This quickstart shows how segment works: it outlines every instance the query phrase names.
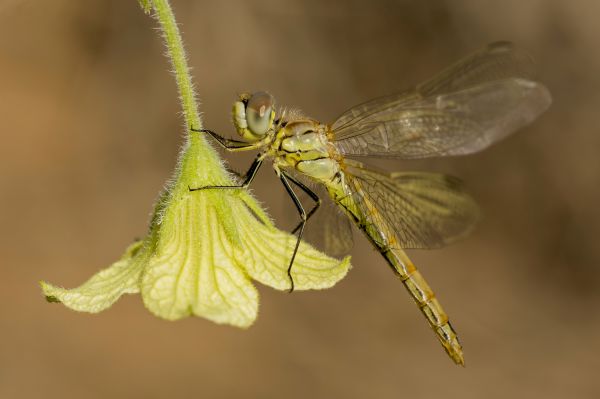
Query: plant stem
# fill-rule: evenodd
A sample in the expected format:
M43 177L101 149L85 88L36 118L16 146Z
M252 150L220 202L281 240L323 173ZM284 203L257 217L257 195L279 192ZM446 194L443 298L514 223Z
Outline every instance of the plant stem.
M145 0L140 3L144 9L149 12L149 4L153 7L167 47L167 52L173 68L185 119L187 143L182 150L178 167L173 182L172 190L178 188L183 191L187 192L188 186L197 187L209 185L229 185L233 184L229 177L217 152L207 143L203 134L196 133L190 134L190 128L202 129L203 125L198 108L193 85L187 62L182 40L174 14L168 0ZM271 220L249 192L243 191L238 195L264 224L271 225ZM168 195L161 202L168 202Z
M168 0L152 0L158 21L165 40L169 57L173 67L181 101L188 135L191 127L198 129L202 129L202 121L198 109L193 86L180 33L172 10ZM197 138L200 135L190 135Z
M182 107L185 123L187 142L184 146L180 155L180 161L176 173L173 189L179 185L182 190L186 191L188 184L193 187L199 187L212 184L221 185L232 185L217 152L207 142L204 134L191 132L191 128L202 129L203 125L198 106L182 40L174 14L168 0L149 0L155 11L154 16L158 21L167 49L167 55L172 65ZM187 184L178 184L185 181ZM242 197L248 197L247 193Z

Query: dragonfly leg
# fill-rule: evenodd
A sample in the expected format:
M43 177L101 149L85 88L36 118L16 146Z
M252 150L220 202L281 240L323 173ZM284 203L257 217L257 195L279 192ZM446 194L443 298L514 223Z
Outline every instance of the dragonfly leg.
M220 186L216 185L212 186L207 186L195 188L188 187L189 191L195 191L209 189L242 189L248 187L253 180L263 161L263 157L259 154L249 168L245 175L244 181L240 185Z
M235 170L227 165L224 165L225 169L231 174L236 176L236 177L242 181L244 181L246 177L246 175L239 172Z
M315 213L319 208L321 204L321 200L317 194L304 184L298 180L287 174L286 175L287 179L292 182L305 192L306 194L310 196L315 203L312 209L307 213L306 218L307 222ZM299 230L303 223L302 221L292 230L291 234L295 234Z
M255 144L242 141L225 138L210 130L206 129L195 129L193 127L189 129L194 132L207 133L215 139L221 146L229 151L239 151L250 150L258 147Z
M292 199L300 215L301 219L298 231L298 235L295 247L288 268L287 273L291 283L291 286L289 292L293 292L294 288L294 282L293 278L291 274L292 267L299 247L304 230L305 225L307 220L307 214L296 194L290 185L289 180L296 182L288 175L283 172L280 172L279 176L286 190ZM313 193L315 196L317 195Z

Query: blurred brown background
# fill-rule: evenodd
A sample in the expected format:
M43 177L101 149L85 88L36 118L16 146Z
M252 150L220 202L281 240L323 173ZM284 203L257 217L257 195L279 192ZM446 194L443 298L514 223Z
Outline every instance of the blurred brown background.
M315 118L328 122L353 104L413 85L479 47L496 40L512 40L538 60L540 76L554 95L553 107L532 126L483 153L463 158L384 164L390 169L422 169L451 173L464 179L486 213L474 236L444 250L410 252L447 309L465 346L466 369L453 366L404 290L363 237L357 239L351 274L331 290L290 295L262 287L260 318L250 330L243 331L197 319L166 323L144 310L139 295L122 298L113 308L98 315L79 314L45 302L36 283L42 279L72 288L119 257L132 238L144 235L153 200L172 171L183 134L175 87L154 22L140 11L136 1L30 1L4 0L0 2L0 260L0 398L140 398L199 397L302 398L306 397L451 398L598 398L600 361L600 125L600 53L598 49L600 4L596 1L480 1L476 0L402 1L172 1L184 34L207 127L230 135L230 106L238 91L268 89L283 104L297 106ZM265 167L254 190L276 218L292 208L271 171ZM252 154L229 158L235 168L244 169Z

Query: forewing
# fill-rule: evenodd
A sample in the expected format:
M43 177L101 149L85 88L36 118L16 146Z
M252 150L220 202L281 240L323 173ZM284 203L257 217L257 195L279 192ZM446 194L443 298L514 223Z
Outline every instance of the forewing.
M535 80L536 75L534 60L530 55L515 47L513 43L503 41L491 44L466 57L447 68L432 78L418 86L416 91L425 96L454 92L488 82L496 80L512 79L513 78L529 80Z
M491 45L459 62L411 91L380 98L358 106L346 112L332 125L333 141L343 155L399 157L408 159L435 156L462 155L479 151L530 123L549 106L551 99L549 92L542 84L532 81L533 69L531 59L508 43L503 42Z
M473 227L479 216L479 208L472 198L465 192L459 179L441 174L415 172L399 173L387 175L367 169L357 163L353 166L348 166L346 171L348 184L354 201L365 217L367 223L372 223L386 233L392 230L395 234L396 239L402 248L436 248L446 245L467 234Z

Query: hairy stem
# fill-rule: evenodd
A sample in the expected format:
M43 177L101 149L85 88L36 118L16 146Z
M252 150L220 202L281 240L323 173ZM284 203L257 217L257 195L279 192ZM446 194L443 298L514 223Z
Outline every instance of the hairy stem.
M187 63L186 56L181 37L172 9L167 0L152 0L156 14L165 42L170 60L172 64L181 101L186 126L188 133L191 126L197 129L202 129L202 121L198 109L191 77Z
M232 184L216 151L206 142L203 134L191 133L190 128L203 129L202 120L198 108L194 87L187 63L186 56L178 26L173 12L168 0L139 0L145 12L155 11L154 16L157 20L164 38L168 56L172 65L178 89L183 111L188 142L181 155L180 164L176 173L176 183L182 180L177 175L185 180L194 182L194 187L210 185L228 185ZM269 218L248 192L244 191L238 195L256 214L263 222L268 223ZM187 186L181 188L187 191Z

